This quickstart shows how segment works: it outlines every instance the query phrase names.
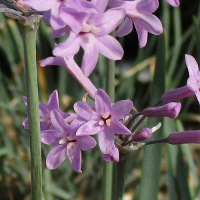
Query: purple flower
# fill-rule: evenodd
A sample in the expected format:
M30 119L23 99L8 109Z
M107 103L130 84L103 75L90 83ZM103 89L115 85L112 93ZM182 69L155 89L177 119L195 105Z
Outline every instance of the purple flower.
M179 0L166 0L171 6L178 7L180 4Z
M112 32L119 24L124 17L124 9L111 9L103 13L89 13L85 16L83 21L80 27L80 31L78 32L71 31L66 41L62 43L57 45L53 51L53 55L63 57L74 56L79 50L81 46L84 50L82 65L82 70L85 75L89 76L94 69L97 62L99 53L110 59L115 60L120 60L123 55L123 50L119 42L114 38L108 34Z
M175 132L170 134L167 139L167 142L171 144L179 144L196 143L200 143L200 130L194 130L196 131L191 131Z
M46 164L48 169L55 169L68 157L72 165L74 170L79 173L81 173L81 150L85 151L86 150L90 149L96 146L96 142L95 139L90 136L76 136L76 131L77 129L80 125L80 121L78 121L74 120L69 126L59 112L55 110L54 109L51 113L51 115L52 123L54 127L53 129L46 130L41 132L41 141L46 144L54 146L52 150L49 153L46 159Z
M41 61L40 62L41 66L52 65L63 65L67 70L76 80L84 89L89 95L90 97L94 99L95 93L97 90L95 86L93 84L88 77L85 76L81 70L72 57L66 57L68 58L62 57L50 57L45 59Z
M95 105L85 102L78 101L74 106L74 109L78 115L82 118L87 121L87 122L78 129L76 134L77 136L98 134L98 139L100 148L102 152L108 156L112 157L114 160L118 161L118 155L116 152L116 148L114 144L114 134L121 134L130 135L131 133L129 129L122 124L119 120L123 118L132 110L133 104L130 100L126 100L120 101L112 105L108 95L101 89L98 89L95 95Z
M133 23L134 24L138 35L139 43L139 44L141 48L145 46L147 42L148 34L148 32L157 35L161 34L163 32L163 28L161 23L159 19L154 15L152 13L156 11L159 5L159 4L158 0L137 0L133 1L114 0L110 0L109 2L109 6L113 8L119 7L124 9L126 13L126 17L125 21L121 27L117 30L116 35L120 37L122 37L128 34L132 31L133 27Z
M47 104L45 104L41 102L39 102L39 109L40 125L40 129L42 130L46 130L52 127L52 124L50 114L52 110L57 110L66 120L70 120L74 118L74 114L71 115L67 113L65 113L59 109L59 102L58 93L56 89L50 96L48 101ZM25 129L29 129L29 121L27 117L22 123ZM24 97L24 101L27 106L27 97ZM69 119L66 119L67 118Z
M145 116L150 117L168 117L172 119L176 118L180 112L181 108L181 104L177 102L178 103L172 102L167 104L166 104L162 106L153 107L144 109L142 112Z
M186 54L185 56L186 64L188 69L189 75L189 77L187 81L187 85L193 92L194 90L195 96L196 94L197 99L199 102L200 104L200 73L198 65L196 61L193 56L189 55Z

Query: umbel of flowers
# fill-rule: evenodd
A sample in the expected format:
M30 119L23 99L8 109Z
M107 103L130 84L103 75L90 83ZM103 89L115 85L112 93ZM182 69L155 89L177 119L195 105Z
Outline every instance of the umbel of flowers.
M198 65L195 59L189 55L185 55L186 62L189 73L189 77L186 86L164 93L160 101L153 107L146 108L140 112L138 112L134 115L130 114L134 108L132 100L122 100L115 103L111 103L109 96L101 89L94 89L95 87L86 76L82 85L86 85L85 89L88 89L90 96L94 99L94 104L84 101L80 101L74 104L74 109L75 113L65 113L59 109L59 101L58 94L56 90L50 96L47 104L39 103L40 113L41 135L41 142L44 144L54 146L48 155L46 161L47 167L50 169L56 169L67 157L70 161L74 170L80 173L81 171L81 150L85 151L96 146L96 142L92 135L98 134L98 142L103 158L106 162L119 161L119 151L128 151L138 149L138 147L148 144L154 144L160 142L166 142L170 144L196 143L200 143L200 131L188 131L172 133L166 138L162 138L158 140L146 140L160 127L138 129L138 127L142 122L141 118L150 117L168 117L172 119L176 118L179 114L181 109L181 105L178 101L184 98L195 95L198 97L199 93L199 87L200 77ZM28 129L28 118L23 121L24 128ZM125 135L121 138L119 134ZM26 104L26 99L24 96L24 100Z
M146 117L163 117L176 118L179 114L181 109L181 105L178 101L189 96L196 95L199 102L199 82L200 78L198 66L194 58L190 55L186 55L186 62L189 73L189 78L186 86L165 93L158 102L154 106L133 114L133 102L129 100L124 100L113 103L104 90L95 87L88 77L95 68L100 53L111 60L120 60L123 56L123 49L119 42L109 34L113 31L120 25L116 32L117 36L122 37L130 33L133 29L133 24L137 33L140 47L144 47L147 43L148 33L158 35L163 32L161 21L153 14L159 7L159 0L137 0L133 1L115 0L66 0L62 1L52 0L25 0L21 1L16 1L15 7L19 10L24 6L29 13L42 13L44 21L52 27L52 38L57 38L67 35L67 39L62 43L56 44L53 53L54 57L50 57L45 59L40 62L42 66L51 65L63 65L69 72L81 85L88 94L90 98L94 100L93 104L86 101L80 101L74 104L74 113L64 113L59 107L59 101L58 94L56 90L52 93L47 104L39 102L39 111L41 135L41 141L43 145L49 145L54 146L47 157L46 164L49 169L55 169L68 157L75 171L81 173L81 152L92 148L96 146L96 142L92 135L98 134L98 143L104 160L108 162L113 161L119 162L119 149L132 149L137 146L148 144L156 143L159 141L146 141L158 128L147 128L140 129L139 126ZM160 140L172 144L198 142L198 131L191 134L191 140L183 138L188 137L190 132L178 133L173 133L166 138ZM73 57L79 52L80 48L83 48L84 52L80 69ZM174 7L179 6L179 0L167 0L168 3ZM29 120L28 118L23 121L24 129L29 129ZM27 106L26 96L23 100ZM197 136L197 140L193 139Z

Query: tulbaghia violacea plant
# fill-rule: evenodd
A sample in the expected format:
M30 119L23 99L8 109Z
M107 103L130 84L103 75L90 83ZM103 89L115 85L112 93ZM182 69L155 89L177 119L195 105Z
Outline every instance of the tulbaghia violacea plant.
M26 20L25 15L31 15L35 13L42 14L44 21L52 27L52 38L59 38L63 36L67 36L63 43L56 44L53 52L53 56L40 61L41 66L52 65L63 65L88 94L90 103L87 98L74 104L74 113L64 113L59 107L58 93L56 90L51 94L47 103L35 102L35 106L39 106L39 118L38 123L40 124L39 133L37 136L41 137L41 141L36 138L38 144L41 142L47 145L53 146L46 158L46 162L47 168L53 170L62 164L67 157L71 163L74 171L81 173L82 156L82 152L90 149L96 146L96 141L93 135L97 135L99 145L104 161L106 161L105 166L110 167L113 161L117 162L121 165L121 158L130 151L137 150L142 146L164 142L171 144L199 143L200 134L199 131L193 131L173 132L167 138L154 139L150 139L153 133L160 128L161 123L152 128L147 127L141 124L146 118L159 117L168 117L172 119L177 118L181 110L181 103L177 102L187 97L195 95L200 103L199 87L200 83L200 75L198 65L195 59L189 55L185 56L186 63L189 73L189 77L186 86L164 93L159 101L153 106L146 108L139 112L133 105L132 100L122 100L115 103L114 96L111 91L114 87L114 80L107 83L107 91L96 88L88 77L93 71L96 66L100 54L114 61L122 59L124 51L121 45L111 32L116 31L116 35L122 37L127 35L132 31L134 26L137 33L140 47L145 47L147 43L148 33L158 35L163 33L163 29L161 21L153 14L159 7L159 0L153 0L64 0L26 0L22 1L15 1L14 6L9 7L9 9L16 9L23 17L21 18ZM104 199L110 199L112 188L112 178L106 179L104 195ZM76 64L75 57L81 47L84 51L82 61L81 68ZM30 129L34 128L34 124L30 118L32 117L30 113L28 118L24 120L23 125L25 129ZM171 5L176 7L181 3L177 0L165 0ZM24 101L28 108L32 106L31 98L28 94L28 102L25 96ZM107 80L114 76L115 72L112 68L108 73ZM111 177L114 172L105 169L105 177ZM119 169L117 175L119 178L116 184L120 184L121 178ZM25 40L28 38L26 34L29 33L29 29L26 29ZM42 200L33 195L33 200ZM31 72L28 70L25 75L30 76ZM117 194L117 199L121 199L122 195ZM33 189L37 186L35 181ZM35 24L34 20L29 25ZM27 58L29 54L25 52ZM30 108L34 112L34 107ZM37 157L37 153L32 157ZM30 64L29 63L26 59L26 64Z

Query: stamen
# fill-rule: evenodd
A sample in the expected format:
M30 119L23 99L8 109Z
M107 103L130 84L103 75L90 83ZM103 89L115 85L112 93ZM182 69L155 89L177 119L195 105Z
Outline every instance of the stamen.
M104 125L104 121L102 120L100 120L99 123L100 127L102 125Z
M59 141L59 144L65 144L67 141L67 137L64 138Z
M107 119L106 121L106 125L109 126L111 125L111 119Z
M109 117L110 113L105 113L101 115L103 117L101 118L107 119Z

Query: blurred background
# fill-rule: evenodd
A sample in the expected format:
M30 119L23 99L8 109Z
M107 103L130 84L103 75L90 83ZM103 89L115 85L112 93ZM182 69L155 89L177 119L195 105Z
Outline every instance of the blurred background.
M164 34L157 36L149 34L147 46L139 50L137 34L135 30L129 35L124 38L119 38L125 52L124 58L116 64L116 100L131 99L139 111L156 103L164 92L186 85L188 74L184 56L191 53L200 64L200 0L182 0L179 8L170 7L164 0L160 0L160 6L155 14L161 19L164 29ZM27 111L22 96L26 96L25 89L23 46L21 32L16 21L8 18L0 13L0 200L30 200L30 162L29 135L28 131L23 129L22 122L27 116ZM145 148L130 153L128 158L125 182L125 200L146 200L149 194L155 192L159 200L192 199L196 200L200 199L200 145L189 145L171 146L163 144L158 150L148 149L149 156L145 156ZM42 150L43 164L43 194L45 200L102 199L102 156L98 147L82 153L83 159L82 169L83 173L79 174L73 171L70 163L66 160L58 169L51 171L46 168L45 163L46 156L51 148L45 146ZM46 103L53 90L58 89L60 100L60 107L67 112L72 111L74 102L82 99L84 91L62 66L49 66L41 68L38 61L38 77L40 101ZM156 137L164 137L175 131L200 129L200 124L199 104L194 96L181 101L183 110L177 120L164 119L146 120L144 125L155 126L158 122L162 122L162 128ZM37 61L52 55L54 44L63 41L50 39L51 28L42 22L38 31L37 46ZM97 88L105 88L105 74L107 62L106 58L100 57L97 67L90 77ZM149 190L144 182L153 180L155 176L159 178L156 191ZM75 57L80 64L82 51ZM151 176L145 175L151 169Z

